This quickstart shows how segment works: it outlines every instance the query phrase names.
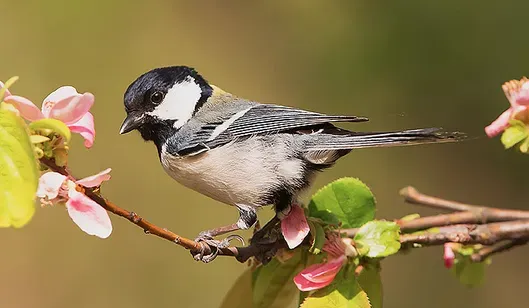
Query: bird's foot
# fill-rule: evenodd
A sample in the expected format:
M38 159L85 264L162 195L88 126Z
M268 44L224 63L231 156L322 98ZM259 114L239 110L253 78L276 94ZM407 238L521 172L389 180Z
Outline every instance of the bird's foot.
M217 240L212 237L209 232L201 232L195 240L200 246L199 250L190 251L193 257L196 261L201 261L205 263L208 263L214 260L218 255L220 250L229 247L232 240L239 240L244 246L244 241L242 237L238 235L231 235L222 240Z

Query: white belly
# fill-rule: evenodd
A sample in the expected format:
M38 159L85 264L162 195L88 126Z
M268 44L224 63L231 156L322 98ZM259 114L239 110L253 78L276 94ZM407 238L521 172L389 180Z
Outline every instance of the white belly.
M282 183L294 181L298 181L303 175L302 161L295 159L285 159L285 150L275 143L273 152L259 139L250 138L237 144L237 146L230 144L213 149L195 156L185 157L175 157L162 150L161 161L166 172L181 184L221 202L234 205L262 206L265 195Z

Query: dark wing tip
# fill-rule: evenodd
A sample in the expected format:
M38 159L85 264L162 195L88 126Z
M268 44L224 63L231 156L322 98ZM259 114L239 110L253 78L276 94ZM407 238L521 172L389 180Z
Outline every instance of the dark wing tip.
M369 118L361 116L339 116L335 117L338 118L342 121L347 122L365 122L369 121Z
M469 137L466 133L457 131L444 131L443 128L432 128L428 129L422 129L423 133L426 133L426 130L430 130L430 133L436 138L443 140L456 142L461 141L467 140L470 138Z

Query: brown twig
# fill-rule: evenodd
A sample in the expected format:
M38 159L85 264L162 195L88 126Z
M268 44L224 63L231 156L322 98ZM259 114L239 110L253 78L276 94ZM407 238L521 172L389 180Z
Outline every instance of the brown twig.
M417 234L403 234L400 238L401 244L418 244L426 246L439 245L450 242L454 242L462 244L477 244L492 245L504 240L520 239L529 238L529 219L522 221L501 222L481 225L456 225L439 228L436 232L420 232Z
M455 211L466 211L475 212L484 219L488 217L498 219L495 221L505 221L519 219L529 219L529 211L524 211L489 207L478 205L473 205L426 195L420 192L413 187L409 186L400 190L400 195L404 197L406 202L413 204L423 205L439 209L443 209Z
M399 194L404 197L405 201L412 204L416 204L429 206L434 208L447 210L454 211L467 211L482 207L480 206L471 205L453 201L447 200L431 196L428 196L421 193L413 187L409 186L400 190Z
M484 247L477 252L470 256L473 262L481 262L485 260L489 257L494 254L500 253L511 249L515 247L524 245L528 243L527 238L522 240L509 240L501 242L496 245L488 247Z

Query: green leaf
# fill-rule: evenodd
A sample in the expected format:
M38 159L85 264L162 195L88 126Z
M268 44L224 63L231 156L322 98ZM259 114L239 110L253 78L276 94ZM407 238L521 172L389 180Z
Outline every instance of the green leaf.
M377 261L376 264L370 265L365 267L357 278L358 282L362 289L366 292L370 302L372 308L382 308L383 300L383 296L382 283L380 273L380 265Z
M323 307L328 308L370 308L371 306L367 295L360 286L354 274L354 266L348 266L340 271L330 285L322 289L317 291L305 299L300 308L319 308Z
M524 123L518 120L511 120L510 123L511 127L506 128L501 137L501 141L506 149L510 148L514 146L528 137L528 132L527 128Z
M471 261L469 257L457 257L453 268L453 272L462 284L471 287L477 286L481 284L484 280L486 262L476 263Z
M293 281L294 276L302 269L302 254L299 250L295 255L282 264L276 257L267 264L258 268L254 273L253 278L253 300L254 308L281 308L286 307L292 302L297 299L298 290Z
M410 214L405 216L399 219L402 221L411 221L417 219L421 217L420 214L416 213L412 213L414 214Z
M249 308L253 306L252 297L252 269L247 269L236 281L228 292L225 296L219 308Z
M26 125L24 121L14 113L8 110L0 110L0 127L4 128L5 130L17 140L19 140L19 143L25 153L28 153L28 155L32 155L33 151L33 147L31 143Z
M38 172L36 159L24 121L12 112L7 110L0 110L0 227L21 227L27 223L32 217L35 210L34 201L38 183Z
M30 123L29 126L33 131L43 131L50 130L59 135L63 137L66 142L69 142L71 138L71 132L69 128L61 121L55 119L48 118L42 119Z
M472 261L471 258L472 255L482 249L482 245L476 244L478 245L463 245L455 250L456 256L453 268L452 266L452 271L462 284L472 287L477 286L483 282L485 273L485 268L490 262L490 258L487 258L485 261L477 263Z
M375 215L375 198L367 186L362 182L355 178L341 178L327 185L314 194L309 205L309 216L323 219L320 212L329 212L335 215L342 223L342 228L352 228L359 227L368 221L373 220Z
M6 90L12 86L19 78L18 76L13 76L15 77L12 77L5 82L4 87L3 86L0 90L0 102L3 101Z
M313 253L314 254L319 254L324 244L326 239L325 236L325 232L321 224L317 223L309 222L310 228L311 226L311 231L312 237L313 237L311 246L309 250L309 252Z
M310 220L321 223L327 225L336 226L334 227L339 227L341 223L339 219L332 213L326 210L322 211L316 211L310 214L309 220Z
M399 233L400 229L396 223L387 221L370 221L360 228L354 238L359 254L365 256L372 258L385 257L395 253L400 249Z

